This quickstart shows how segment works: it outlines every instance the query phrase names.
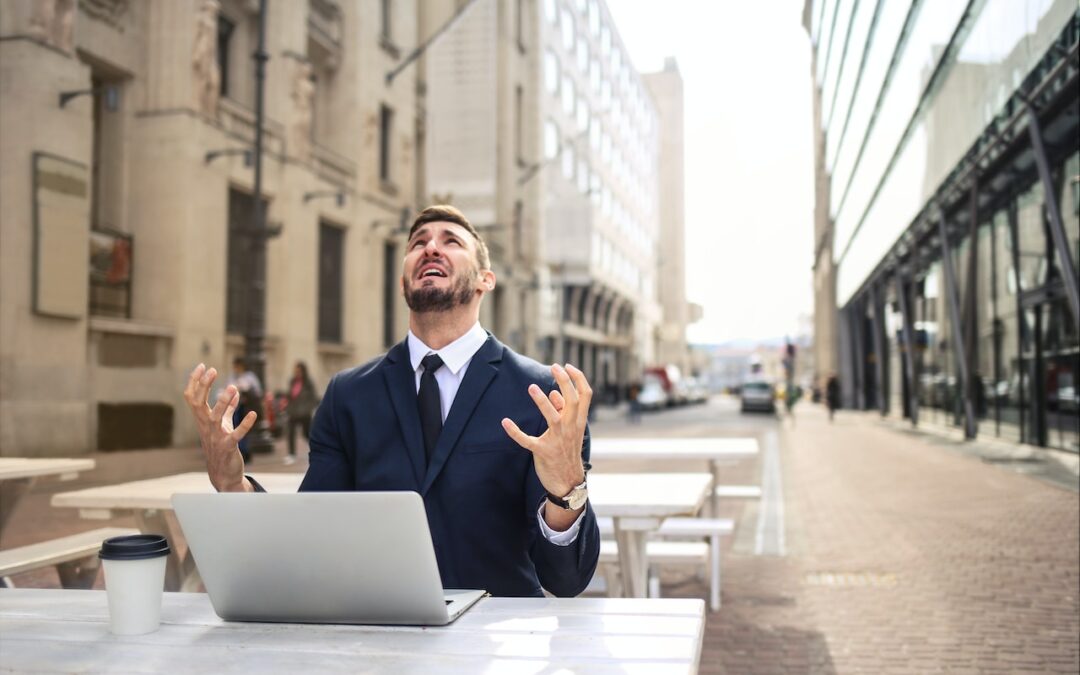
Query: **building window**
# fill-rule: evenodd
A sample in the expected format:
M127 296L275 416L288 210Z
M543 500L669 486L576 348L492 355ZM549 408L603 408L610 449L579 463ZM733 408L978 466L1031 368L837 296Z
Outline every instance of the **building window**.
M245 232L254 226L254 199L253 195L234 189L229 189L228 216L226 299L226 329L228 333L242 334L246 331L247 317L252 269L250 252L249 239Z
M554 52L549 49L545 51L544 70L544 76L546 88L550 94L557 94L559 87L559 64L558 59Z
M318 341L329 343L342 343L343 307L343 257L345 230L320 221L319 240L318 285Z
M569 181L573 181L574 177L575 161L575 153L572 146L568 146L562 150L562 168L565 178Z
M515 26L516 40L520 52L525 53L527 47L526 40L526 19L528 10L527 6L531 0L517 0L516 7L516 22Z
M133 239L131 235L97 229L91 229L90 237L89 315L94 316L107 316L125 318L131 318L131 272L133 260Z
M559 135L558 128L553 121L549 120L545 122L544 139L544 145L545 157L549 159L553 158L558 154L559 148Z
M577 102L576 116L577 126L580 131L585 132L589 127L589 111L584 99L579 98Z
M395 322L395 308L400 289L398 273L398 263L397 244L393 241L387 241L384 245L383 313L384 317L383 334L384 347L388 348L397 342L398 338Z
M219 91L222 96L227 96L231 93L229 87L230 83L229 75L230 71L230 47L235 28L235 23L223 14L219 13L217 20L217 53L216 57L220 75L220 87Z
M558 13L557 0L544 0L544 7L546 19L553 25L557 25L558 21Z
M392 18L393 0L381 0L380 5L381 36L384 41L392 43L393 34L392 33Z
M381 105L380 110L379 163L379 176L381 181L385 183L392 183L391 178L391 141L393 129L393 121L394 113L392 109L385 105Z
M583 36L578 39L576 55L577 59L578 70L584 74L588 72L589 60L589 50L587 41Z
M564 110L567 115L573 116L575 103L576 93L573 82L569 76L564 75L562 85L562 101Z
M515 135L514 139L516 158L519 164L524 164L524 122L523 118L525 110L524 105L524 88L518 84L515 88Z
M575 28L572 16L569 11L564 9L562 13L561 22L561 30L563 41L563 46L567 51L572 53L575 41Z

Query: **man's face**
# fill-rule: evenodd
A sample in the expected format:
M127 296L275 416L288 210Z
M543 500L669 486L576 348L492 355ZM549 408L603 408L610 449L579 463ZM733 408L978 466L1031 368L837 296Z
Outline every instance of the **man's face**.
M449 311L460 305L466 305L480 292L488 291L488 277L494 276L489 270L480 270L477 258L477 242L464 227L453 223L439 221L424 224L416 230L408 242L402 278L404 296L408 306L413 312L436 312ZM489 282L493 286L493 278Z

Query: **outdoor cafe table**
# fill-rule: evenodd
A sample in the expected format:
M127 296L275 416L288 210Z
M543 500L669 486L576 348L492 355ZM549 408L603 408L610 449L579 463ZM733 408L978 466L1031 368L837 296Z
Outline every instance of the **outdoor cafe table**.
M147 635L118 637L108 633L108 612L105 591L25 589L4 589L0 591L0 670L18 672L51 672L290 673L320 671L391 673L524 673L585 672L592 674L619 673L696 673L699 664L705 619L703 601L694 599L612 599L484 598L447 627L421 627L225 622L214 614L206 593L164 593L160 629Z
M646 539L649 532L657 529L667 516L692 515L699 510L709 491L711 476L705 473L683 474L590 474L590 500L597 515L612 517L615 527L625 594L632 597L647 597ZM193 472L56 494L51 502L54 507L78 508L81 517L92 519L108 519L133 514L141 532L169 534L170 530L164 514L172 510L171 496L178 493L211 493L214 489L204 472ZM181 555L173 545L167 566L166 585L167 590L196 590L201 580L190 553L186 551ZM253 477L270 492L296 492L303 477L302 473L255 473Z
M644 437L619 438L604 437L591 439L590 462L596 467L602 466L602 460L708 460L713 477L714 486L722 484L720 477L722 467L731 461L755 457L759 451L757 438L748 437L651 438ZM718 513L717 497L713 493L711 501L711 513Z
M624 595L636 598L647 598L647 574L648 570L646 547L649 533L658 529L665 518L675 516L691 516L697 513L711 490L712 476L706 473L592 473L588 477L590 501L597 515L611 517L614 525Z
M19 502L24 497L36 478L49 475L58 475L60 480L64 481L76 478L79 472L91 470L96 466L93 459L3 457L0 462L0 532L4 528Z
M82 518L104 520L133 515L140 532L163 534L173 541L173 537L165 514L173 510L171 498L176 493L211 493L215 491L205 472L191 472L149 479L91 488L55 494L51 501L52 506L77 508ZM166 590L196 590L201 580L190 553L185 550L182 556L173 544L167 561ZM253 477L270 492L296 492L303 478L303 473L253 473Z

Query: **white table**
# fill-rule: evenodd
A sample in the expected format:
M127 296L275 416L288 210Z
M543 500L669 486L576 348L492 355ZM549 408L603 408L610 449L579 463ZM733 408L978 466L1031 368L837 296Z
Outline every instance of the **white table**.
M205 593L165 593L159 631L144 636L118 637L108 633L105 591L14 589L0 591L0 669L16 672L279 673L315 672L416 673L525 673L586 672L592 674L621 673L696 673L703 639L704 603L700 600L485 598L448 627L402 627L224 622L215 615Z
M38 477L52 475L57 475L62 482L76 478L79 472L92 470L95 466L94 459L54 458L36 458L2 457L0 461L0 480L3 484L0 488L0 531L2 531L18 504Z
M697 513L708 494L711 480L710 474L590 474L590 499L597 514L614 518L625 595L646 598L647 570L645 547L648 533L657 529L665 517ZM164 514L172 510L171 496L178 493L211 493L215 490L204 472L193 472L55 494L50 503L55 507L77 508L81 517L89 519L110 519L132 514L141 532L166 534L172 542L173 535ZM181 556L173 545L167 566L166 585L167 590L198 590L201 579L190 553L186 551ZM258 473L253 475L269 492L296 492L303 478L302 473Z
M78 508L81 518L106 520L129 515L134 516L138 528L145 533L165 534L172 543L174 536L164 515L172 510L171 497L179 493L211 493L216 492L205 472L192 472L61 493L52 496L51 504L55 507ZM190 553L179 554L173 544L167 565L166 586L167 590L196 590L201 581ZM303 473L256 473L252 475L270 492L296 492L303 478Z
M692 516L698 512L711 491L712 475L705 473L634 473L630 474L592 473L588 477L590 501L597 515L611 517L614 523L624 595L636 598L647 598L647 559L646 546L649 533L658 529L665 518L675 516Z
M591 439L590 460L594 468L601 467L603 459L620 460L708 460L715 485L721 485L720 474L723 466L734 461L756 457L760 451L757 438L745 437L652 438L612 438L605 437ZM713 495L711 501L712 515L718 514L717 498Z

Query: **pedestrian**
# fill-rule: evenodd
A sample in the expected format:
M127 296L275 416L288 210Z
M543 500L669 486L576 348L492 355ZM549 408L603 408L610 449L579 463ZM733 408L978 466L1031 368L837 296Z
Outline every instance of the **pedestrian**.
M793 427L795 423L794 409L795 405L801 397L802 392L801 387L794 383L789 381L785 387L784 396L785 407L787 415L791 422Z
M828 377L826 385L826 403L829 415L830 422L832 421L836 410L840 408L840 384L837 375L834 373Z
M641 421L641 407L640 396L641 388L638 383L632 383L629 388L628 394L629 402L629 412L628 416L630 424L639 424Z
M290 382L286 407L288 423L288 452L284 461L287 466L296 462L296 432L300 430L306 443L310 441L310 428L313 413L319 401L312 381L308 373L306 364L302 361L297 361L294 367L294 374Z
M309 463L300 491L416 490L423 498L443 587L483 589L496 596L543 596L543 589L562 597L577 595L589 584L598 562L601 537L585 484L590 445L587 421L592 391L582 371L570 364L546 367L512 351L479 325L480 303L497 285L484 239L460 211L451 206L434 206L423 210L411 225L400 284L409 310L409 331L404 340L366 364L338 373L328 384L311 424ZM220 491L263 491L248 475L236 444L256 423L251 412L234 428L228 417L237 404L238 391L230 386L210 408L206 394L217 372L200 363L192 373L184 395L197 422L211 482Z
M238 427L245 416L250 412L257 414L261 408L262 388L261 383L257 375L248 368L245 357L238 356L233 359L232 366L232 373L226 381L226 388L233 386L238 391L238 402L232 416L232 423L234 428ZM238 444L239 450L245 463L250 462L251 458L247 437L243 437Z

